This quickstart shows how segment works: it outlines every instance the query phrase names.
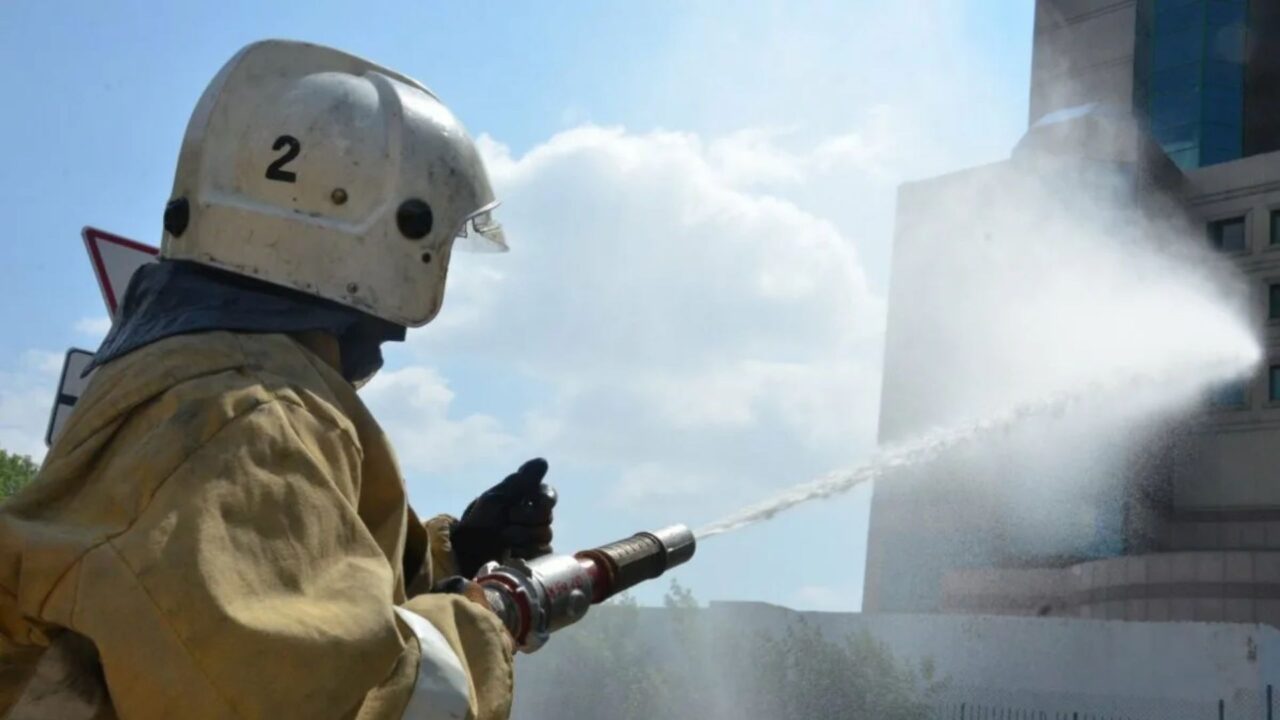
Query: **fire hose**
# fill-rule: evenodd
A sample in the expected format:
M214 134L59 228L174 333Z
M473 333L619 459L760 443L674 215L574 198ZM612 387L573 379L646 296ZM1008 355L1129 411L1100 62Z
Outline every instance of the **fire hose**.
M592 604L598 604L644 581L659 577L668 570L690 560L696 549L695 536L685 525L675 525L653 532L640 532L630 537L570 555L549 555L526 561L491 562L481 568L475 580L484 590L490 604L506 624L520 651L530 653L542 647L553 633L582 619Z

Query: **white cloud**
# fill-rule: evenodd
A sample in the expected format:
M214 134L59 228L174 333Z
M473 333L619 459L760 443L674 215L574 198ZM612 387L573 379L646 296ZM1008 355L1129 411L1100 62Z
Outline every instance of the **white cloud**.
M969 11L953 0L905 0L871 12L845 3L765 4L743 12L728 28L719 13L690 6L670 43L627 88L639 106L686 108L708 132L637 131L588 125L560 133L520 156L489 137L480 141L503 207L499 211L515 247L508 257L455 257L445 309L435 324L411 340L420 358L498 357L511 371L539 383L548 399L526 410L520 435L552 456L595 464L613 499L660 503L695 489L706 499L729 486L736 503L766 486L781 486L860 457L872 443L878 410L884 300L896 188L901 182L1003 157L1023 130L1025 78L995 67L960 28Z
M78 334L95 341L100 342L110 330L112 322L109 316L103 316L85 317L77 321L75 325L75 330Z
M761 135L800 156L798 160L750 156L759 166L748 177L805 210L834 223L858 248L872 287L882 291L887 285L896 186L902 183L1004 158L1025 129L1031 9L1017 2L1001 10L973 0L900 0L875 4L830 0L800 3L766 0L735 7L733 23L725 23L723 6L713 3L685 3L683 20L672 25L672 36L627 88L643 107L678 108L685 127L703 128L705 135L758 143ZM1002 32L997 42L989 33L992 22L1017 30Z
M561 110L559 118L560 124L564 127L573 127L585 123L590 122L590 113L581 105L575 103L567 106Z
M483 458L510 443L511 439L494 418L481 414L470 414L456 418L450 411L455 394L435 369L421 366L411 366L400 369L384 371L375 376L360 393L391 437L403 468L410 472L431 475L443 474L460 466Z
M706 484L701 478L694 476L674 476L663 464L656 462L646 462L625 470L612 488L610 500L616 506L625 506L635 502L685 500L699 495L707 490Z
M701 132L637 132L589 125L567 130L521 154L481 138L515 250L507 256L455 256L444 312L429 328L413 334L408 352L391 350L401 368L382 373L364 392L411 476L460 473L533 447L558 466L589 466L601 483L604 498L637 504L717 497L697 506L696 523L774 488L857 459L872 445L878 406L885 282L895 187L902 180L970 164L1012 144L1006 128L1022 124L1020 107L1002 127L992 129L991 116L1016 104L972 67L973 49L957 46L955 3L945 0L904 0L873 11L846 2L744 7L727 26L720 12L690 5L671 42L625 84L632 106L608 113L593 96L566 107L559 121L568 126L600 118L645 116L640 107L678 106L706 110L706 121L675 122ZM458 368L484 365L502 384L517 380L535 387L537 395L477 406L469 401L488 390L486 379L468 376ZM101 317L76 324L84 336L100 335L109 324Z
M788 606L800 610L835 612L850 612L857 611L861 606L861 589L839 588L823 585L806 585L798 588L792 593Z
M445 307L432 327L410 337L414 354L433 363L469 357L499 358L504 372L525 376L550 399L529 409L519 428L488 424L470 428L493 437L537 433L550 458L599 466L614 502L653 501L713 491L732 483L738 490L778 486L859 455L874 441L884 299L870 289L854 244L831 222L763 189L779 182L804 185L823 167L853 174L861 158L831 143L787 148L785 132L751 131L709 141L687 132L630 133L622 129L585 126L561 133L519 157L488 137L480 140L496 187L504 202L501 216L515 249L501 256L456 255ZM418 417L405 414L403 422L421 425ZM407 436L391 419L392 435Z
M0 449L30 456L38 461L45 455L44 438L63 360L61 354L39 351L26 351L10 369L0 369Z
M734 23L724 23L723 8L693 3L639 72L619 74L617 85L568 105L557 119L564 128L612 118L691 132L639 132L590 126L571 129L519 154L482 137L515 250L501 257L455 256L444 313L390 358L401 367L378 377L363 393L392 438L410 479L501 477L488 466L546 453L556 477L575 464L600 487L563 487L557 538L580 532L584 543L614 536L630 518L596 512L595 501L660 509L653 518L701 523L782 486L860 458L872 442L878 406L884 303L895 191L898 182L999 158L1023 130L1025 73L975 67L975 51L954 0L904 0L871 7L844 2L787 3L768 1L734 8ZM690 584L723 594L781 600L832 566L820 546L778 562L767 554L808 540L775 523L707 546ZM56 378L37 377L12 358L0 370L0 443L38 450ZM476 488L425 484L422 499L443 508ZM828 551L842 565L859 554L855 529ZM841 516L812 534L865 525L865 519ZM98 337L108 325L101 317L77 324L77 334ZM805 591L799 604L822 606L835 590ZM751 571L763 561L778 577L762 586ZM513 380L534 387L531 394L504 395Z
M749 128L709 142L708 159L719 172L724 181L738 187L743 187L799 184L805 180L805 156L787 150L779 143L788 139L789 131Z
M487 357L539 388L539 401L504 419L506 432L556 462L589 466L607 501L635 506L694 500L703 518L863 456L874 443L879 398L887 273L896 188L902 182L1004 156L1022 128L1021 97L996 86L950 23L960 12L954 2L908 0L874 14L838 5L749 13L739 31L727 32L720 18L702 17L695 8L668 53L655 59L654 72L633 89L639 102L676 103L707 109L712 132L637 131L588 124L559 133L521 154L486 136L480 140L514 249L508 256L455 256L445 308L434 324L411 338L412 353L423 362L454 367L459 359ZM901 44L906 28L918 42Z
M22 354L21 366L43 378L56 378L61 371L65 358L64 354L60 353L38 350L29 350Z

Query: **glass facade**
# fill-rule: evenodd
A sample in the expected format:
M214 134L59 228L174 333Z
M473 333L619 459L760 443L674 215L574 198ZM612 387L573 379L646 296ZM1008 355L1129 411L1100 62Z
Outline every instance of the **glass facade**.
M1244 130L1244 63L1248 0L1142 0L1139 11L1135 63L1135 99L1137 107L1144 109L1154 136L1178 167L1189 169L1242 158Z
M1210 406L1216 409L1241 409L1248 406L1248 383L1245 379L1217 385L1210 391L1209 400Z

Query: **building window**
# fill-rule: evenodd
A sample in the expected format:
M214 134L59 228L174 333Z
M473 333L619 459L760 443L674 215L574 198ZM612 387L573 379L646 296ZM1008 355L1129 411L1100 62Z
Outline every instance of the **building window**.
M1243 156L1244 62L1248 25L1247 0L1147 0L1138 3L1134 66L1135 100L1146 112L1154 136L1172 160L1184 170L1233 160Z
M1210 240L1213 246L1220 251L1229 252L1241 252L1246 249L1245 236L1245 218L1238 217L1211 222L1208 227Z
M1272 365L1269 370L1269 400L1272 402L1280 402L1280 365Z
M1241 380L1219 385L1211 390L1209 398L1209 403L1212 408L1219 409L1241 409L1246 407L1248 402L1247 392L1248 386L1247 381ZM1275 380L1280 380L1280 375L1276 375L1276 371L1280 371L1280 365L1273 369L1273 384L1272 388L1273 400L1276 392Z
M1270 216L1270 242L1274 245L1280 245L1280 210L1272 210Z
M1272 320L1280 320L1280 283L1269 283L1269 312L1268 317Z

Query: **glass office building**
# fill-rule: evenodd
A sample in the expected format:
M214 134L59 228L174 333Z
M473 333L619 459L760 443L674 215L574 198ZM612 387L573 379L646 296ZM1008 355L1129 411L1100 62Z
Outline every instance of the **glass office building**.
M1271 357L1250 377L1209 389L1202 410L1142 426L1143 437L1085 438L1073 445L1068 421L1055 419L1062 453L1026 441L997 452L989 445L964 463L953 457L937 471L877 484L872 499L864 596L866 611L1049 615L1130 620L1264 622L1280 628L1280 600L1261 601L1280 575L1280 387L1280 26L1280 0L1036 0L1027 132L1008 160L904 185L899 193L881 402L880 441L890 446L982 402L983 383L946 382L947 367L978 368L996 378L1003 372L1001 347L975 347L954 324L952 297L979 297L992 272L979 259L991 252L993 208L1041 206L1015 199L1029 170L1051 192L1054 171L1076 186L1131 198L1142 213L1206 228L1209 243L1253 286L1252 308ZM976 203L978 198L1000 198L998 205L976 204L971 230L940 220L936 208ZM1068 213L1099 205L1070 188L1056 193ZM1079 181L1081 169L1113 166L1119 183ZM1042 241L1034 227L994 235L1014 243ZM1173 233L1167 240L1199 241L1197 234ZM1088 442L1088 454L1069 451Z
M1249 0L1141 0L1138 9L1134 64L1134 106L1144 110L1149 119L1151 132L1172 160L1184 170L1240 159L1245 153L1245 64L1248 35Z

